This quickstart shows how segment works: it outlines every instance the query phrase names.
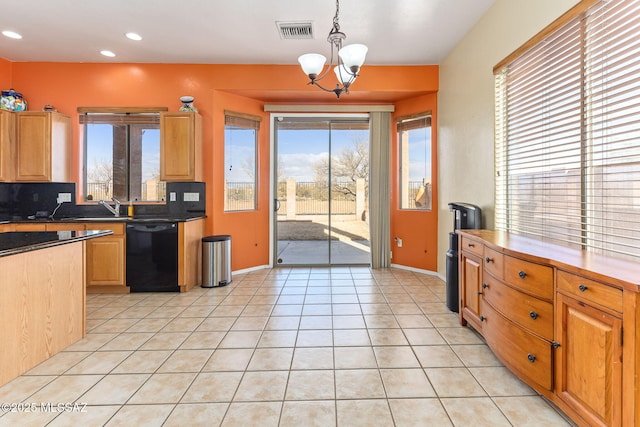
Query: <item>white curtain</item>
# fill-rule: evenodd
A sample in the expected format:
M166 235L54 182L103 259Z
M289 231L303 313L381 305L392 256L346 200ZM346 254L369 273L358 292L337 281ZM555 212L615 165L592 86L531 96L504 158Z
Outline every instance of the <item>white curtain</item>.
M370 137L369 200L371 255L371 268L385 268L390 266L390 139L391 114L387 112L374 112L370 112Z

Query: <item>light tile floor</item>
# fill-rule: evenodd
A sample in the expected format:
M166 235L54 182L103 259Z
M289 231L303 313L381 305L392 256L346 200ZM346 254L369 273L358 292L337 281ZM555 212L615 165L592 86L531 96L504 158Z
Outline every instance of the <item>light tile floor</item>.
M571 426L551 405L507 371L472 329L459 326L457 314L449 312L444 303L444 282L432 276L398 269L371 270L365 267L267 269L233 277L233 284L223 288L197 288L183 294L90 295L87 299L87 336L0 389L0 403L69 404L53 412L37 406L22 406L32 412L1 412L0 426L325 426Z

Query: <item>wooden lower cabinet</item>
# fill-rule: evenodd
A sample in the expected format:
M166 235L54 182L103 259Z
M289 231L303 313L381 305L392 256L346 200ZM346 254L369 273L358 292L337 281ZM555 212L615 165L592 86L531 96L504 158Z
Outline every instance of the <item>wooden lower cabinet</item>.
M559 346L556 352L556 395L580 414L592 426L615 426L622 425L622 320L588 305L583 302L559 293L556 300L558 322L556 335Z
M476 330L481 330L482 326L480 318L481 314L481 305L480 305L482 290L482 283L483 271L481 258L471 253L462 252L460 255L460 268L459 272L460 292L460 316L461 322L464 326L468 321Z
M87 241L86 253L87 261L86 275L87 279L87 293L129 293L129 288L126 282L126 257L125 224L105 223L92 223L86 225L86 230L113 230L113 235L101 237Z
M205 226L205 219L196 220L178 223L178 284L182 293L202 284L202 238L204 234Z
M461 323L473 326L484 338L497 357L521 379L555 404L580 426L627 426L640 425L640 387L636 384L640 374L640 266L635 263L583 252L498 231L482 230L461 230L459 239L474 242L473 246L461 245L459 285L463 303L460 312ZM479 309L476 309L474 294L480 283ZM478 257L479 248L484 246L485 258Z

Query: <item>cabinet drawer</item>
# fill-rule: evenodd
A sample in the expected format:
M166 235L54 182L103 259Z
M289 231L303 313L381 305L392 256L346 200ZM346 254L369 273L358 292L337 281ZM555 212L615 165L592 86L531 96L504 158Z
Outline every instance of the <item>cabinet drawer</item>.
M85 226L87 230L112 230L114 235L125 235L125 223L86 223Z
M554 286L553 281L553 268L512 257L506 256L504 261L505 265L504 272L504 281L509 284L526 292L550 301L553 299Z
M548 390L552 390L553 385L552 378L552 363L553 357L551 343L544 340L524 330L495 311L488 302L483 301L483 309L484 321L483 334L489 346L504 363L519 375Z
M65 231L69 230L74 231L85 230L84 224L74 223L47 223L46 226L46 231Z
M501 253L485 247L484 250L484 267L485 271L489 273L495 277L501 280L503 279L504 255Z
M576 275L559 270L557 274L557 286L559 290L574 296L580 299L589 301L622 313L623 309L623 294L622 290Z
M536 298L505 285L489 276L485 276L485 281L483 284L483 298L507 318L527 329L551 341L553 338L553 304Z
M477 255L481 257L483 256L483 244L474 240L468 238L463 236L461 240L461 250L467 251Z

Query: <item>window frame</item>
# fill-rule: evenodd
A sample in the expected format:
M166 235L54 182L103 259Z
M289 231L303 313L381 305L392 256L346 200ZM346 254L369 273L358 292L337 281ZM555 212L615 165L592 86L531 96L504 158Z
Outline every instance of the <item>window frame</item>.
M88 175L89 171L88 158L88 133L87 125L96 124L103 124L112 126L123 125L124 138L124 161L123 170L124 182L119 185L126 194L114 194L116 185L112 175L111 195L122 202L132 202L148 204L166 203L166 197L155 200L140 200L144 190L140 187L140 195L132 192L131 171L131 143L130 138L131 130L130 126L143 128L147 127L158 130L158 140L160 144L160 113L169 110L165 107L132 107L128 108L110 107L78 107L79 123L82 129L82 175L81 179L83 192L81 203L97 203L100 198L91 198L87 187L89 183ZM159 188L167 184L162 181L158 180ZM142 132L140 132L140 143L142 143ZM158 169L160 164L158 161Z
M243 113L225 110L225 120L223 149L224 161L224 170L225 176L223 184L224 194L224 199L223 212L225 213L257 211L259 207L258 203L259 181L258 177L259 169L259 142L261 117ZM235 130L251 130L254 132L253 151L253 170L250 172L245 172L245 175L253 174L253 179L245 182L234 182L238 188L232 193L241 195L248 191L252 193L252 198L237 199L235 208L229 208L230 204L230 190L226 175L233 165L228 165L229 144L228 137L228 133ZM250 200L251 204L245 207L239 206L243 203L246 203Z
M432 203L433 197L433 124L432 126L433 117L432 110L414 114L396 118L398 165L398 209L404 211L411 211L430 212L434 209ZM405 144L408 145L409 132L421 129L427 129L424 134L429 136L424 141L428 144L429 160L428 166L429 177L423 177L423 182L414 189L411 189L409 166L403 167L405 152L408 156L408 147L405 148ZM426 203L424 207L418 205L422 203ZM410 156L407 161L411 161Z

